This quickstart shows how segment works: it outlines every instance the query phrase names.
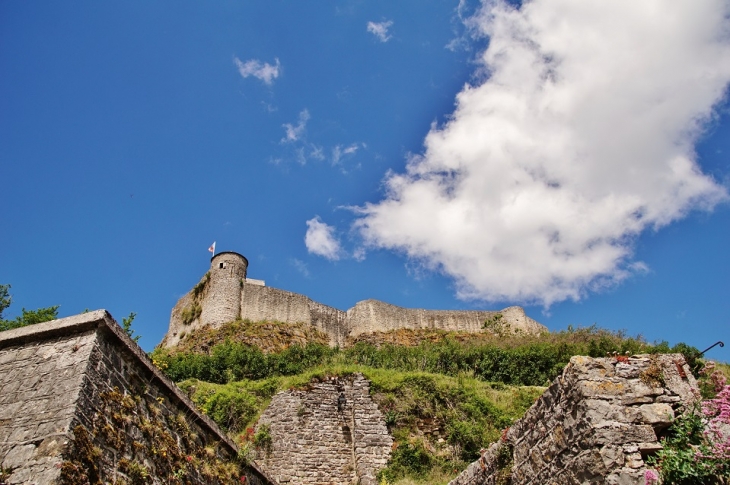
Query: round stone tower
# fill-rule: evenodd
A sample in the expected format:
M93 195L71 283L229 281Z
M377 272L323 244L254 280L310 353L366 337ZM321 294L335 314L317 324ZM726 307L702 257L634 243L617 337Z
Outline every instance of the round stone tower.
M200 321L204 324L217 325L235 320L240 317L241 307L241 290L246 278L248 262L244 256L234 252L221 252L211 258L210 276L203 301Z

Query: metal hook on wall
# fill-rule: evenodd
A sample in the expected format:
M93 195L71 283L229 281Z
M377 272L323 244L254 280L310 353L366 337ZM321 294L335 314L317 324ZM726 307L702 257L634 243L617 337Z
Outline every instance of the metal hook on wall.
M719 341L709 347L703 351L699 353L698 357L700 357L706 353L708 351L718 345L723 348L725 344L721 341Z

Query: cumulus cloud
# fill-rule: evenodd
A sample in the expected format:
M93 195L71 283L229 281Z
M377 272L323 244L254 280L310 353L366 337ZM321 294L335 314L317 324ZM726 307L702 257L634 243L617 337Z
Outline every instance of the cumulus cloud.
M616 284L644 266L632 259L633 240L645 229L662 227L696 209L709 210L728 197L725 188L701 171L693 147L718 102L722 101L730 76L730 4L724 0L640 0L533 0L516 9L502 0L485 0L480 10L468 22L489 39L489 47L480 55L482 82L465 86L457 96L455 112L444 126L433 126L426 137L424 153L409 158L405 173L390 173L385 177L386 195L381 201L363 206L355 225L369 246L395 249L456 279L458 297L498 301L518 301L548 305L567 299L579 300L586 292Z
M334 233L335 228L323 222L318 216L306 221L307 229L305 236L305 244L309 252L326 258L332 260L338 260L342 252L340 244Z
M234 57L234 64L236 65L241 76L245 78L252 76L262 81L267 85L271 85L275 79L280 75L280 65L279 58L275 59L275 65L264 63L257 59L252 59L245 62L241 61L238 57Z
M367 23L367 32L372 33L379 41L384 43L391 39L391 34L390 36L388 32L390 27L393 25L393 21L387 20L389 21L375 22L371 21Z
M285 137L281 139L281 143L288 143L297 141L301 139L304 134L308 120L310 119L310 115L307 109L303 109L299 114L298 124L294 125L287 123L282 125L285 130Z

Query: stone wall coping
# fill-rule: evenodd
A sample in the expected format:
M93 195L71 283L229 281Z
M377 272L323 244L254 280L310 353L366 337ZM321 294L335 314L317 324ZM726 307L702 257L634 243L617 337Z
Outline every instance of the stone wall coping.
M236 252L232 251L224 251L222 252L216 253L215 255L211 257L211 262L218 257L222 255L235 255L241 258L245 261L247 267L249 263L246 257Z
M152 363L150 359L137 343L133 341L106 310L101 309L51 321L0 332L0 348L63 337L86 332L92 330L103 332L108 336L119 343L122 351L134 357L146 372L157 380L170 399L176 400L190 411L187 415L188 419L194 419L198 425L206 429L219 439L221 443L228 447L234 456L238 454L238 449L233 440L226 435L211 418L201 413L187 395L180 389ZM253 462L247 465L273 485L278 483L270 477Z

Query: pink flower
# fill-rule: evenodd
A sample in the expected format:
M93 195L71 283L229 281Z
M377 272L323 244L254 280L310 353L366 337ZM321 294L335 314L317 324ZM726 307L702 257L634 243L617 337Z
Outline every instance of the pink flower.
M647 469L645 472L645 485L652 485L656 483L658 481L659 477L655 470Z

